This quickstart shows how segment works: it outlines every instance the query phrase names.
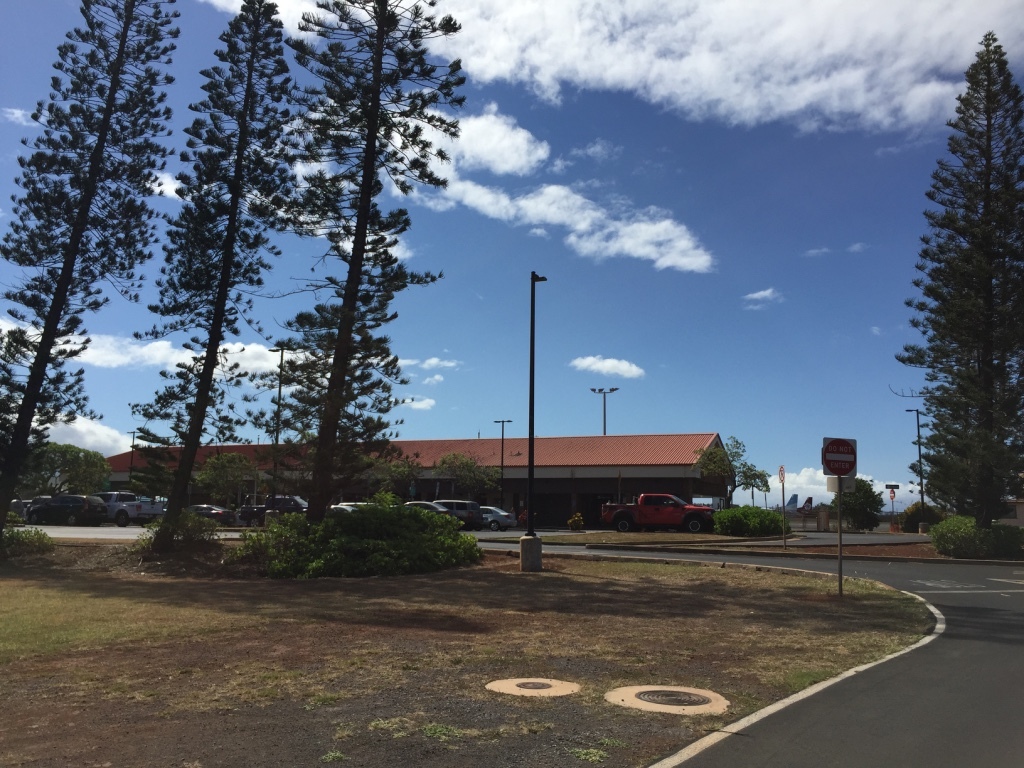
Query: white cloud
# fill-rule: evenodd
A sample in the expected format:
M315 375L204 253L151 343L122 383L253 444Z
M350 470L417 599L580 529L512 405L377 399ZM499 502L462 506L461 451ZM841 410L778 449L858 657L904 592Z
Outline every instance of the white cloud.
M651 262L656 269L671 269L701 273L712 271L714 259L685 225L673 219L668 212L652 207L640 210L610 210L565 185L544 185L518 197L468 181L456 178L451 180L444 195L489 217L529 227L531 231L558 227L568 230L564 242L578 254L597 259L620 257L634 258Z
M601 162L615 158L621 154L622 148L604 139L598 139L585 147L574 149L569 153L575 157L584 157Z
M850 253L860 253L865 251L868 249L868 245L862 242L858 242L848 246L847 251Z
M2 108L0 114L4 121L13 123L22 126L33 126L37 124L31 118L31 112L26 110L13 108Z
M398 405L400 407L404 407L413 410L425 411L432 410L436 405L435 399L416 396L407 399Z
M53 443L68 444L84 449L98 452L106 457L129 451L132 443L130 437L119 432L98 422L83 418L79 418L70 424L59 424L49 427L49 442Z
M460 169L473 170L486 170L496 174L524 175L535 172L549 158L550 148L546 142L539 141L527 130L517 125L512 117L500 114L496 104L490 103L485 108L483 114L460 118L460 138L447 149Z
M124 337L100 334L90 335L92 342L79 359L85 364L103 368L127 368L145 366L154 366L162 368L171 368L189 358L187 351L167 340L144 342Z
M764 290L748 294L742 297L744 304L744 309L758 310L764 308L770 304L782 302L784 298L780 292L773 288L769 288Z
M439 374L435 374L435 375L428 377L423 380L423 383L427 385L436 385L441 383L444 381L444 377Z
M458 367L460 365L459 361L450 360L446 360L436 357L431 357L419 364L419 366L425 370L434 370L440 368L450 369Z
M875 336L880 336L882 335L882 331L880 327L876 326L872 326L870 329L871 334Z
M177 190L180 184L173 174L165 172L156 172L156 182L154 186L154 193L167 198L180 199L177 193Z
M831 252L829 248L825 247L819 247L821 248L816 248L805 251L804 255L808 257L815 257L825 255Z
M618 376L629 379L642 378L645 374L644 370L635 364L628 361L601 357L603 356L587 356L577 358L571 361L570 365L577 370L596 373L609 376Z
M557 103L563 90L582 88L630 92L696 119L712 118L743 125L785 120L807 129L897 128L942 124L951 110L965 70L984 32L994 28L1009 51L1024 44L1024 23L1015 0L980 0L974 3L939 0L933 3L823 0L810 4L800 0L753 3L748 0L546 0L447 0L445 7L462 25L464 31L436 47L444 56L460 57L471 79L481 82L504 81L524 84L543 98Z

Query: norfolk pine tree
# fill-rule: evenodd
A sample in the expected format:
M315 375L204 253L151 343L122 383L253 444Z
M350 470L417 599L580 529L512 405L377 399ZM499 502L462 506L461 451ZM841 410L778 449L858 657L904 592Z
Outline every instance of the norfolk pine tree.
M930 230L923 238L917 268L921 275L914 282L922 297L906 301L916 314L911 323L924 336L924 342L905 346L899 361L925 370L926 385L921 391L932 431L921 440L930 497L958 514L973 515L981 526L988 527L1007 497L1019 493L1024 465L1024 322L1024 143L1024 100L994 34L987 33L973 64L966 71L966 91L960 95L948 142L949 157L939 161L927 196L937 207L924 213Z
M82 0L81 11L86 25L72 30L59 48L49 101L39 103L32 118L41 125L41 135L25 143L32 153L20 159L19 195L14 196L13 219L0 245L0 255L24 274L23 283L2 293L16 325L0 342L0 530L4 522L29 447L44 436L46 426L89 414L81 370L68 371L65 365L81 355L89 343L82 316L108 303L100 288L105 281L128 299L137 300L138 266L151 256L155 214L146 203L167 152L156 140L166 135L170 112L160 89L172 81L164 72L178 31L170 25L178 15L167 8L176 0Z
M432 145L426 130L452 138L458 135L458 122L441 114L440 107L459 107L465 99L455 93L464 82L458 60L441 69L429 62L425 44L432 38L454 35L460 28L451 16L431 17L423 9L436 7L436 0L319 0L318 12L304 15L301 30L316 35L319 41L291 40L299 64L313 74L319 84L306 95L305 139L309 161L325 164L325 169L310 178L310 186L302 200L307 231L328 236L331 254L344 264L345 277L332 281L334 300L320 305L319 318L297 317L330 343L313 448L310 514L314 519L324 514L335 486L340 439L345 440L345 412L358 387L366 385L367 350L388 340L373 336L373 330L394 317L386 310L391 296L408 285L432 282L437 276L412 274L399 264L390 250L409 225L405 210L382 214L376 203L386 177L404 195L416 185L442 187L447 183L431 169L431 162L448 160L444 151ZM397 371L397 362L389 352L381 359L389 371Z
M226 48L215 53L222 64L203 71L206 99L190 108L200 115L185 132L190 136L182 160L192 163L192 171L179 176L183 208L168 227L165 263L158 281L160 300L151 308L164 322L144 335L151 339L182 332L193 333L184 346L193 357L165 376L171 383L150 403L134 407L148 421L168 422L174 437L162 439L181 446L163 521L153 544L157 549L171 545L173 529L187 500L197 453L207 434L219 442L237 441L236 429L245 418L224 405L228 388L239 383L244 372L226 361L221 348L228 334L238 336L240 322L260 329L252 316L252 293L263 285L262 272L271 268L262 254L279 254L267 237L291 189L291 177L284 137L292 86L283 52L283 26L277 16L277 5L267 0L247 0L220 38ZM142 433L149 442L162 442L150 429Z

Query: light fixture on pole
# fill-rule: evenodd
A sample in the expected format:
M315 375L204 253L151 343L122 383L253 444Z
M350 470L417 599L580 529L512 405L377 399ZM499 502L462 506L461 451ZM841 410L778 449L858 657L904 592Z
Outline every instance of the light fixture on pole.
M602 388L590 388L591 392L602 395L602 401L603 405L602 410L603 416L602 420L603 428L602 434L607 436L607 421L606 398L608 394L616 392L620 388L614 387L608 389Z
M916 416L917 434L918 462L919 489L922 512L925 504L925 492L922 455L920 417L920 409L906 409L906 412L914 412Z
M501 453L500 464L501 470L499 492L499 508L504 509L504 450L505 424L513 422L511 419L494 420L494 422L501 425Z

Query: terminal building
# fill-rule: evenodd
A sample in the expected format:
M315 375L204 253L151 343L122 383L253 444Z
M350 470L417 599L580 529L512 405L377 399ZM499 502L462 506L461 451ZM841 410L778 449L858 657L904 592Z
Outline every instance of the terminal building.
M536 525L562 526L575 512L581 513L587 526L597 525L601 504L611 501L628 502L643 492L671 493L686 501L699 499L719 509L735 487L735 477L703 477L696 463L704 450L724 446L718 433L650 435L615 435L535 438L533 499ZM526 507L529 449L527 437L420 440L393 440L390 445L423 467L420 477L403 494L410 499L460 498L450 479L437 474L433 468L440 458L451 453L468 456L481 466L500 470L500 486L473 500L517 512ZM248 455L267 481L273 471L271 453L267 445L223 445L202 447L197 458L197 469L209 455L228 452ZM140 453L131 451L107 458L112 468L111 488L124 487L143 461ZM345 501L364 498L369 489L356 487L345 490ZM193 503L205 500L198 488ZM280 467L282 485L288 469Z

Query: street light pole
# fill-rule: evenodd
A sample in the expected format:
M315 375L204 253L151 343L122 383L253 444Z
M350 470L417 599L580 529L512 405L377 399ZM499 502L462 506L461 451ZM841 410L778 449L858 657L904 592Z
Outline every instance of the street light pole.
M135 444L136 430L132 430L130 433L132 441L131 444L130 463L128 475L128 483L131 483L132 479L134 464Z
M276 352L280 353L278 372L278 379L277 396L275 414L275 422L274 445L272 451L272 458L273 464L272 468L271 491L269 502L266 507L270 508L271 504L276 503L277 487L278 463L278 452L281 424L281 408L283 373L283 366L285 347L279 348L270 348L270 352Z
M504 419L500 420L494 420L494 423L499 423L501 426L501 455L500 462L501 470L499 492L499 508L504 509L504 451L505 424L513 422L511 421L513 420Z
M925 492L922 455L920 417L920 409L906 409L906 412L914 412L916 416L917 434L918 462L919 487L922 512L925 504Z
M603 417L602 421L603 425L603 430L602 434L606 436L607 434L607 423L606 398L608 394L616 392L620 388L614 387L608 389L602 388L590 388L591 392L602 395L602 401L603 405L602 409Z
M537 282L545 282L547 278L539 275L531 270L530 338L529 351L530 358L529 363L528 444L528 472L527 495L527 537L536 537L534 526L534 518L533 489L535 465L534 436L535 386L535 290Z

